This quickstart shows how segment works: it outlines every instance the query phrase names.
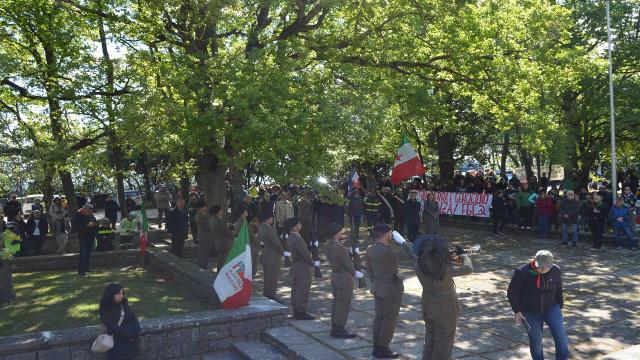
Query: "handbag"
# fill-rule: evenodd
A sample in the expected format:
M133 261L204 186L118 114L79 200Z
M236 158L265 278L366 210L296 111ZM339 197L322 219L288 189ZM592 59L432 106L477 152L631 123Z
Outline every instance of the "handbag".
M114 344L114 340L112 335L106 333L98 336L94 341L91 348L92 352L99 353L104 353L108 351L113 348ZM124 308L121 304L121 310L120 317L118 323L118 327L121 326L124 319Z

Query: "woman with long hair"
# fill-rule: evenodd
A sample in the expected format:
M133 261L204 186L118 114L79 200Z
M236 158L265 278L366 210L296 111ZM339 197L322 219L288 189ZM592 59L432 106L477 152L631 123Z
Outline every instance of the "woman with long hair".
M414 249L418 249L419 258L417 262L416 271L419 280L423 288L422 299L422 309L426 332L423 353L423 360L441 360L450 359L453 348L453 343L460 311L453 277L469 274L474 270L470 258L462 252L452 253L448 241L437 235L421 235L414 244Z
M113 348L106 353L109 360L128 360L137 358L139 348L138 341L141 330L140 325L135 315L129 306L127 298L124 295L124 289L119 284L111 283L104 290L99 309L100 319L105 328L107 333L113 336L114 342Z

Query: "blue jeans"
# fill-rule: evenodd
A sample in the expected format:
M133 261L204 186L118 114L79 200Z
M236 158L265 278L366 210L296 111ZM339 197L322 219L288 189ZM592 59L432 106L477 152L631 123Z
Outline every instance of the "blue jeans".
M529 338L531 355L533 360L544 360L542 341L543 333L543 326L545 322L549 327L553 336L555 345L556 360L565 360L569 358L568 339L564 328L561 310L558 304L555 304L545 312L541 314L529 313L523 313L527 321L530 325L531 329L528 334Z
M572 239L574 244L577 243L578 237L578 225L576 224L571 224L563 223L562 226L562 240L563 244L568 242L567 237L568 239L568 229L570 225L572 227L573 235L573 239Z
M538 217L539 221L540 235L543 237L547 237L549 232L550 222L550 216L548 215L539 215Z
M624 225L614 225L614 229L616 240L617 245L618 247L622 247L623 246L622 241L622 239L619 232L623 232L629 240L630 244L632 248L637 247L637 240L635 236L634 231L631 230L631 226L627 223L624 223Z

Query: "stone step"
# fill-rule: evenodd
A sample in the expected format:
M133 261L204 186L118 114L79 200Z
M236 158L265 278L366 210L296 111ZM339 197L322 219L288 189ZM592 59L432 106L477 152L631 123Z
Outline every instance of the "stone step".
M242 359L249 360L279 360L287 357L285 354L272 345L258 340L250 340L233 343L232 347L235 353L239 355Z
M290 326L285 326L265 330L262 336L265 341L272 344L280 350L290 358L302 360L336 360L347 359L346 357L330 349L319 342L300 331Z
M640 359L640 345L635 345L619 351L598 358L598 360L623 360Z
M205 354L201 355L200 358L202 360L240 360L244 359L235 353L231 352L212 352L214 353Z

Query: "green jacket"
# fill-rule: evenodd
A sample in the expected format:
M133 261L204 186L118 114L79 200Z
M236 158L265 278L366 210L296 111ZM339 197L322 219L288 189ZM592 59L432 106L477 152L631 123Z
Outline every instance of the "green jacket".
M516 194L516 204L518 208L523 207L531 207L532 205L528 200L532 193L528 190L524 190L526 191L521 191Z

